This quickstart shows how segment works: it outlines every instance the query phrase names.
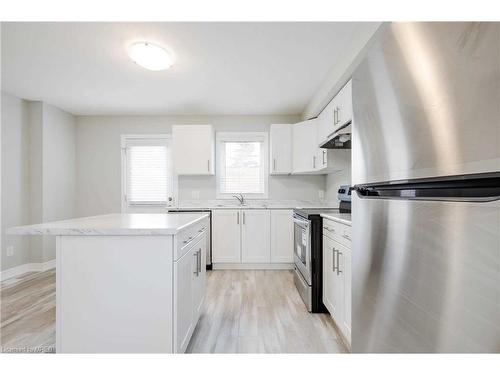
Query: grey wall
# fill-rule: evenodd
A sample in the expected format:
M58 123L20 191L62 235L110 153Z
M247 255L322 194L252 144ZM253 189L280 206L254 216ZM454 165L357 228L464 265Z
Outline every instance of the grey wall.
M12 226L29 223L30 211L29 203L30 199L29 182L29 164L30 130L29 125L28 104L22 100L2 92L1 97L1 129L2 133L1 144L1 190L2 208L1 212L2 230L1 244L2 248L1 257L1 270L29 262L30 257L29 246L29 238L21 236L5 236L5 228ZM14 246L14 256L7 257L7 246Z
M55 259L55 240L49 237L5 236L5 228L33 223L76 217L76 136L76 124L73 116L57 108L41 102L29 102L2 92L2 210L2 234L1 269L4 270L27 263L40 263ZM14 246L14 256L7 256L7 246Z
M277 115L261 116L240 116L87 116L77 117L77 212L79 217L121 211L121 187L120 180L121 172L120 135L125 134L171 133L172 124L213 124L216 131L268 131L271 123L292 123L300 121L298 116L281 116ZM269 199L295 199L318 200L318 189L325 190L325 176L269 176ZM193 191L199 191L199 199L216 199L216 179L212 176L199 176L193 177L181 176L178 183L180 200L193 199Z

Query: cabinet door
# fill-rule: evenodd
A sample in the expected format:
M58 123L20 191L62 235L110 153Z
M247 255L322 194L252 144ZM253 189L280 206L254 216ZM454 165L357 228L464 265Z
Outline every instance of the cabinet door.
M292 124L272 124L270 127L270 174L290 174L292 171Z
M242 216L241 259L243 263L270 263L270 210L242 210Z
M343 319L341 329L344 335L350 343L351 341L351 305L352 301L351 292L351 249L344 247L344 253L341 255L340 268L342 270L344 286L343 294L344 304Z
M345 307L344 293L345 285L345 271L344 258L348 249L337 241L333 240L332 242L333 248L333 258L332 262L334 266L335 271L333 271L332 293L331 297L334 310L332 316L337 324L341 329L343 333L343 326Z
M294 237L293 210L271 210L271 263L293 263L293 257L294 249L293 247Z
M213 263L239 263L241 260L240 244L241 232L240 222L242 217L240 210L226 210L222 209L212 211L212 259Z
M317 137L316 120L307 120L293 125L293 145L292 149L293 155L293 173L297 174L304 173L312 173L315 169L317 158L317 150L318 148L316 142Z
M193 279L193 312L194 326L198 320L200 316L204 300L205 289L206 275L206 267L205 263L206 251L206 239L204 234L198 243L194 246L194 256L195 270L192 275Z
M323 302L325 306L328 310L332 316L336 315L335 305L334 300L333 285L335 277L334 270L334 257L333 253L334 249L333 241L329 238L323 235Z
M317 142L318 146L324 143L333 132L334 130L334 111L336 106L335 97L323 110L318 117Z
M214 135L212 125L175 125L172 127L173 151L173 164L175 173L182 175L214 175Z
M352 121L353 112L352 105L352 85L350 80L342 89L339 94L340 98L338 106L337 121L337 127L341 126L351 121Z
M174 300L175 302L174 306L175 312L174 337L175 351L178 353L183 353L188 345L191 335L194 329L193 302L193 277L195 270L195 264L194 247L174 263Z
M317 148L316 153L315 168L316 166L315 170L318 171L324 170L328 168L328 151L327 149Z

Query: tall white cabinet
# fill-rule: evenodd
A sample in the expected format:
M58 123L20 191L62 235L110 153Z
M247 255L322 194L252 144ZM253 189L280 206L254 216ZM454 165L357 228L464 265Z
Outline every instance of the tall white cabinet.
M212 125L172 125L173 164L174 172L179 175L211 175L215 174L215 146L214 131Z

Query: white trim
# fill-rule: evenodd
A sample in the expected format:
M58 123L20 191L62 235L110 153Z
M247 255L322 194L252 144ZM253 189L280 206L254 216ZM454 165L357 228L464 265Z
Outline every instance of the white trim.
M125 198L127 186L126 173L127 157L126 153L127 141L134 140L142 140L163 139L167 141L170 148L170 152L172 153L172 143L173 139L171 134L122 134L121 137L120 147L121 151L121 194L120 198L121 202L121 213L140 212L158 212L163 213L167 207L177 207L178 193L178 176L174 172L173 164L170 166L172 170L172 185L171 187L173 200L171 204L135 204L131 205L127 203Z
M220 193L220 182L222 167L222 161L221 157L222 155L221 144L224 142L262 142L261 156L262 160L262 170L264 182L264 193L245 193L243 197L250 199L268 199L269 189L269 137L267 132L216 132L216 169L219 173L216 173L216 199L234 199L233 196L236 193Z
M292 270L294 267L294 263L213 263L213 270Z
M4 270L0 272L0 280L3 281L11 278L16 277L28 272L42 272L56 267L56 259L53 259L46 262L40 263L27 263L14 267Z

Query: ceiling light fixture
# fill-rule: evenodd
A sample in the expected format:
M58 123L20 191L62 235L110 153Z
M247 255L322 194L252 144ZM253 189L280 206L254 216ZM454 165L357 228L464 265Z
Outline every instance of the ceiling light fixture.
M165 49L149 42L136 42L129 46L128 53L129 57L137 64L149 70L156 71L164 70L170 68L173 64L173 56Z

